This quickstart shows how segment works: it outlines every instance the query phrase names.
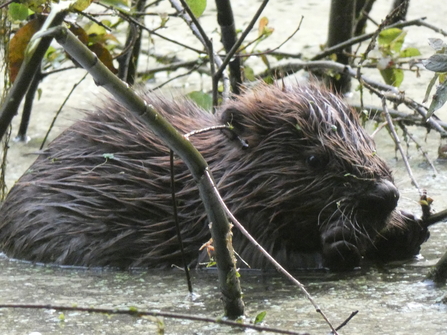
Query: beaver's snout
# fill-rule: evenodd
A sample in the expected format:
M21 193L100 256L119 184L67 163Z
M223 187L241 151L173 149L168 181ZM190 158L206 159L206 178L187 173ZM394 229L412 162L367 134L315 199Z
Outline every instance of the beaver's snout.
M371 211L377 211L377 214L387 214L396 208L399 198L399 193L397 189L394 184L387 180L381 180L374 184L373 188L364 193L360 198L359 204L359 208L364 210Z

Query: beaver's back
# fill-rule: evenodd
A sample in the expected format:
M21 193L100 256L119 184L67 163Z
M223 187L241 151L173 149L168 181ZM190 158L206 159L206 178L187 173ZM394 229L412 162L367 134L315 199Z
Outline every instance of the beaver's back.
M170 193L169 149L138 119L115 101L111 100L65 131L49 145L45 151L11 189L0 211L0 248L12 257L39 262L76 265L115 266L125 267L142 264L148 266L170 265L178 260L178 250L172 216L172 203ZM179 99L175 102L152 94L145 99L183 133L217 124L216 118L185 99ZM183 190L187 184L191 193L185 201L192 202L194 206L201 206L198 195L189 173L182 162L176 161L177 190ZM190 225L184 237L188 240L187 252L195 252L209 233L206 224ZM196 218L187 217L186 221L196 223ZM181 210L180 219L186 222Z

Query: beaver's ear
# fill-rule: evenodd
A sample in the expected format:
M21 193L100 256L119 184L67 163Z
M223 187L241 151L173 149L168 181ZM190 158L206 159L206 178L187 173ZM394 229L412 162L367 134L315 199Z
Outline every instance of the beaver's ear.
M232 128L234 133L239 136L243 134L245 129L245 125L244 127L243 122L244 117L242 113L238 110L234 108L228 108L223 111L221 115L221 120L222 124L229 126Z
M247 132L246 126L244 123L244 118L245 118L244 114L237 109L232 107L224 110L221 115L221 120L222 124L230 127L229 129L224 131L224 132L230 139L235 140L240 142L244 148L246 148L254 144L253 139L249 139L250 135Z

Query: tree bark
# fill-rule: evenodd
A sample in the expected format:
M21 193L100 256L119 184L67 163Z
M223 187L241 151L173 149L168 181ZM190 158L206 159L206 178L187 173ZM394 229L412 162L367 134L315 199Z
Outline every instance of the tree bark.
M234 18L230 0L216 0L217 14L217 20L219 24L221 29L221 41L227 53L232 49L237 40ZM238 94L240 93L240 85L242 84L241 65L241 60L238 56L229 62L230 78L230 82L233 93Z
M400 8L399 9L397 13L390 20L390 24L396 23L400 21L405 21L408 11L410 0L395 0L392 7L391 11L395 10L398 6Z
M354 36L359 36L364 34L365 32L367 19L368 19L367 15L369 14L372 8L375 1L376 0L357 0L355 12L356 20L354 32Z
M142 29L135 24L129 21L129 28L125 45L125 49L128 48L130 49L118 60L119 64L119 68L118 77L130 85L134 84L136 79L138 62L140 52L142 37ZM135 0L131 2L136 12L143 12L146 4L146 0ZM144 21L144 16L140 17L136 17L139 22Z
M354 30L354 24L356 4L356 0L332 0L331 5L328 36L327 47L331 47L341 43L352 38ZM329 84L337 93L347 93L350 89L350 76L342 73L339 77L329 77ZM347 54L351 53L351 47L347 47L335 53L336 61L349 66L350 60L350 56Z

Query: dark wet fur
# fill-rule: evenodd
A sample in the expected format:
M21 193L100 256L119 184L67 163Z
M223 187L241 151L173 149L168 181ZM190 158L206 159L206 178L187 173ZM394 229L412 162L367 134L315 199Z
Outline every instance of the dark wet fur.
M155 95L149 95L145 98L182 133L231 122L234 132L218 130L193 136L191 140L208 162L223 197L230 209L256 239L284 265L289 268L322 266L321 252L326 244L332 249L328 252L338 257L339 244L346 240L363 255L379 231L386 226L401 226L403 221L400 214L394 210L397 201L387 189L377 202L372 195L381 184L393 190L391 173L386 165L376 154L373 142L358 123L357 116L338 98L325 90L314 86L282 88L263 86L226 104L217 115L211 115L184 99L171 100ZM180 254L173 221L168 148L137 119L117 102L112 100L61 134L37 160L11 190L0 212L0 246L9 256L40 262L92 266L140 266L157 267L180 263ZM184 163L177 158L175 165L179 218L188 261L193 262L198 258L200 246L210 238L206 215L195 184ZM254 268L266 267L265 259L233 228L235 250ZM235 138L236 134L249 143L247 149ZM342 264L346 255L341 252Z

